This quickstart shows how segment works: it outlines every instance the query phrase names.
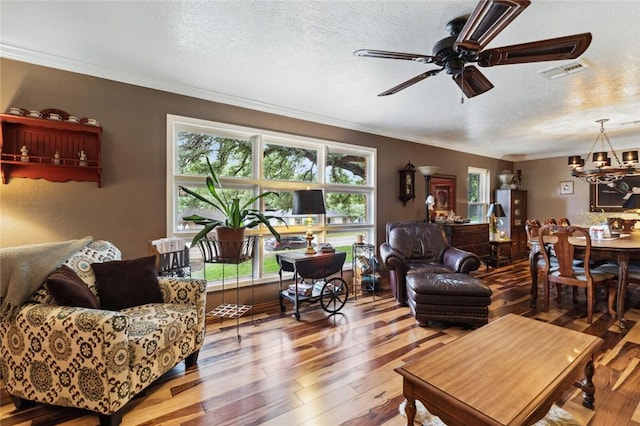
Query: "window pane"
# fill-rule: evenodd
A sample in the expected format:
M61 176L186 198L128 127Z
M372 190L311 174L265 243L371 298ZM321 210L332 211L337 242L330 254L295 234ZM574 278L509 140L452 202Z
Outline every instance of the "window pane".
M480 201L480 175L475 173L468 173L468 203L476 203Z
M483 204L469 204L468 207L469 219L473 222L483 222L485 221L483 217Z
M292 215L293 201L293 191L276 191L278 192L269 194L263 197L265 214L272 216L281 217L286 221L288 225L307 225L308 216ZM314 225L318 225L318 215L310 215ZM270 223L275 226L282 226L281 222L271 219Z
M364 230L360 231L332 232L327 232L327 243L330 243L337 252L346 252L347 254L345 262L347 266L351 266L353 250L353 245L356 241L358 235L364 235L363 239L365 242L369 240L368 231Z
M211 219L224 220L224 216L218 210L207 204L191 196L178 189L178 200L176 217L178 222L176 225L178 230L199 229L203 227L182 219L186 216L199 215ZM249 200L253 195L252 191L245 189L224 189L217 192L228 201L234 198L239 198L241 204ZM211 195L205 186L187 185L183 185L187 188L207 198L211 198Z
M318 155L316 150L272 144L267 143L264 147L263 157L264 156L263 174L265 179L307 182L318 182Z
M218 176L252 177L252 144L251 140L238 139L180 130L177 135L177 173L191 175L205 175L209 172L205 157L208 157L214 169Z
M330 192L326 194L325 204L327 223L332 225L337 224L362 223L367 223L369 216L367 210L367 194L358 193L336 192Z
M228 264L224 265L220 263L203 263L203 267L196 270L192 267L192 272L191 277L201 279L205 278L205 271L206 273L206 281L211 282L222 281L223 279L228 282L232 281L235 285L236 275L236 265L230 265ZM250 260L237 265L237 278L244 278L251 277L252 273L252 264Z
M326 166L326 171L327 181L331 183L357 185L367 185L367 180L368 164L367 157L359 155L349 154L329 150L327 155Z

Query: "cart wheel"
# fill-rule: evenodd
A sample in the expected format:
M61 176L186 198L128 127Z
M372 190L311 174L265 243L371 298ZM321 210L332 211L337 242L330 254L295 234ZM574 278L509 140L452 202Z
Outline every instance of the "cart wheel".
M332 314L340 311L347 301L348 297L348 285L342 278L334 277L327 281L322 288L320 296L320 300L323 310Z

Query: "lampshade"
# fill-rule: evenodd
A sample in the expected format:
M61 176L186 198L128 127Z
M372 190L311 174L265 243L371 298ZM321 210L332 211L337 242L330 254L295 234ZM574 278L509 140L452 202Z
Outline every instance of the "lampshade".
M435 174L439 168L439 166L417 166L418 170L425 176L431 176Z
M594 152L592 155L592 161L595 162L606 162L608 158L608 156L606 152Z
M623 206L624 209L640 209L640 194L634 193L626 200L626 201Z
M571 166L580 167L584 166L584 160L579 156L569 156L568 159L568 165Z
M492 217L490 216L494 215L497 217L505 217L506 215L500 203L491 203L489 207L487 215L487 217Z
M638 158L638 151L627 151L622 153L623 160L622 158L623 163L628 164L630 164L637 163L639 159Z
M293 205L292 214L297 215L326 214L322 190L297 190L293 192Z

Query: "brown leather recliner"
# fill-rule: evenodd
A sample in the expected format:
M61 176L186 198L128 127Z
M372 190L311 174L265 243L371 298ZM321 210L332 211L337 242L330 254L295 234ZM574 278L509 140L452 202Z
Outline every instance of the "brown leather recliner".
M386 241L380 245L380 253L382 262L390 272L390 286L398 305L407 306L407 298L406 275L412 273L433 273L437 274L450 273L468 273L479 268L480 260L476 254L450 246L440 225L416 221L405 221L401 222L389 222L386 226Z

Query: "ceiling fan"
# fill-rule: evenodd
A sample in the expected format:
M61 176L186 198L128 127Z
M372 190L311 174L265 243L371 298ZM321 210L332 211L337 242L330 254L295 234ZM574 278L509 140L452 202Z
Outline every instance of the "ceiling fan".
M581 55L589 46L592 38L591 33L585 33L484 50L485 46L519 15L530 4L530 0L481 0L471 15L453 19L445 26L450 36L439 41L432 47L433 54L429 55L365 49L355 51L353 55L366 57L409 60L427 64L435 64L441 68L427 71L379 94L383 96L394 94L420 81L444 71L449 74L469 99L493 88L493 84L482 74L478 68L470 63L476 63L481 67L489 67L500 65L569 59L574 59Z

